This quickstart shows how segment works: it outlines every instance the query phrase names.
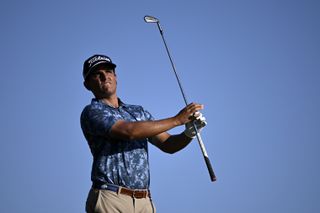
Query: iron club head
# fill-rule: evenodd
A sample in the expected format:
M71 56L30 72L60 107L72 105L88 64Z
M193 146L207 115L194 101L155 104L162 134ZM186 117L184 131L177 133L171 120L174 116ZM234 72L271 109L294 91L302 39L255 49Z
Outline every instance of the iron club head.
M156 18L155 17L146 15L144 18L145 22L148 23L159 23L159 20Z

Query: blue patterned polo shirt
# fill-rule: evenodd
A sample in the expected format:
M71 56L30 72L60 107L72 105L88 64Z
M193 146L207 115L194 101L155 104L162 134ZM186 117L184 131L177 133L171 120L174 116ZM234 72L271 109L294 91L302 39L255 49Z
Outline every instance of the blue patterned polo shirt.
M119 120L123 120L131 122L140 121L154 120L151 114L142 108L141 106L125 104L119 100L119 108L114 108L96 99L92 99L91 104L86 106L82 112L81 117L81 128L88 143L93 157L93 162L91 176L92 183L107 183L122 186L133 189L140 189L149 188L150 179L148 156L148 139L131 140L133 141L112 138L109 133L113 124Z

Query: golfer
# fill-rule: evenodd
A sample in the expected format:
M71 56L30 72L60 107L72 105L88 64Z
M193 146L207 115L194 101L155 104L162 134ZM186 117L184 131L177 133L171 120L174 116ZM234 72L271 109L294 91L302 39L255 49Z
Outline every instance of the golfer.
M85 88L92 92L94 96L90 104L83 109L81 116L81 128L90 148L93 157L93 161L91 174L92 186L89 192L86 204L86 211L89 213L99 212L100 213L111 213L115 212L130 213L150 213L155 212L155 208L151 198L151 194L149 189L150 181L150 177L148 157L148 141L166 153L174 153L186 147L196 135L192 122L201 130L206 124L205 120L199 111L203 109L203 105L194 103L190 104L184 108L175 116L159 120L155 120L150 113L140 106L128 104L119 99L117 95L117 76L115 70L116 66L107 55L93 55L84 62L83 70L84 84ZM165 131L181 125L186 125L185 131L180 134L171 135ZM164 100L162 106L166 105Z

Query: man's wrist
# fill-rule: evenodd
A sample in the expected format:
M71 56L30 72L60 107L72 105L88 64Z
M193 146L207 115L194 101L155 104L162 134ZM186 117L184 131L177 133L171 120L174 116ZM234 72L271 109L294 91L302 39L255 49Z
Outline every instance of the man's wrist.
M181 125L184 123L181 123L181 122L177 116L175 116L171 118L173 121L174 126L176 127Z

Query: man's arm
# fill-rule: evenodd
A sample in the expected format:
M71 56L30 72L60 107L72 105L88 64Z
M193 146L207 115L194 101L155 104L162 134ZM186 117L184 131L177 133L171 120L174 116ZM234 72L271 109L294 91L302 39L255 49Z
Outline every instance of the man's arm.
M176 116L169 118L160 120L152 121L147 121L129 122L122 120L117 121L112 127L110 131L110 135L115 138L119 138L123 139L130 140L145 138L151 138L157 136L155 141L159 141L163 142L169 138L165 133L167 131L171 129L180 125L183 125L191 121L194 117L193 118L194 113L203 109L203 105L192 103L187 106L180 111ZM176 137L183 138L186 136L182 135ZM156 145L160 142L155 142Z
M169 133L165 132L163 133L162 133L153 137L152 136L151 143L157 147L161 150L167 153L172 154L181 150L184 148L191 142L192 138L191 138L187 136L183 133L175 135L170 135Z

